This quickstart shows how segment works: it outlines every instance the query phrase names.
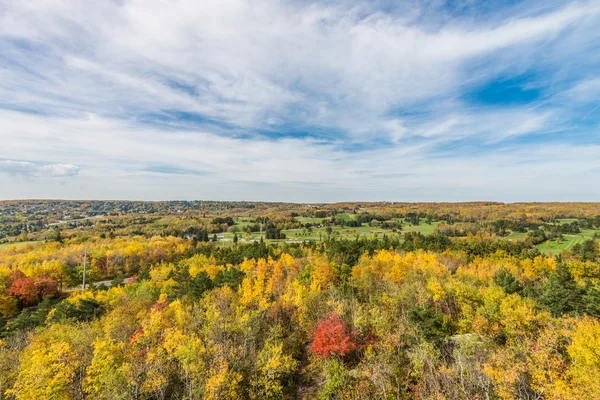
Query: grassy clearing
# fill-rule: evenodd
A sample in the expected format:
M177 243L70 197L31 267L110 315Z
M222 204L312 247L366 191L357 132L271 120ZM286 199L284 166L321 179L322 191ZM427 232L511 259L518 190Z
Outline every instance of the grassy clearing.
M527 232L512 232L507 236L504 238L511 241L516 241L521 240L525 238L527 234Z
M382 234L385 232L391 233L391 231L387 231L380 229L367 226L362 226L360 227L332 227L332 236L340 238L347 238L354 237L357 235L366 235L371 236L375 234ZM312 240L317 241L322 240L326 240L328 234L326 228L313 228L311 232L300 229L285 230L283 231L288 239L293 239L301 241L307 240Z
M425 235L429 235L433 233L435 228L440 222L432 222L431 224L427 224L423 221L420 225L414 226L409 225L405 223L403 223L403 227L402 232L417 232L421 233Z
M390 236L396 234L388 229L384 229L377 226L372 226L365 224L359 227L332 227L332 235L337 238L353 238L357 235L368 237L382 236L384 234ZM326 227L314 227L310 230L301 228L299 229L289 229L281 231L286 235L286 240L271 240L263 239L267 242L298 241L322 241L326 240L328 235ZM426 235L433 234L436 225L440 222L434 222L430 224L423 223L417 226L412 226L404 223L402 232L419 232ZM260 240L260 232L254 232L250 234L242 232L238 232L239 242L248 242ZM298 222L305 223L319 224L330 218L321 218L295 217ZM249 224L249 220L238 218L235 223L240 229ZM351 214L343 213L339 213L338 217L347 221L355 219ZM225 233L224 237L224 243L233 241L233 233ZM222 233L217 236L223 237Z
M340 213L336 215L338 216L337 217L342 220L347 221L352 221L356 219L351 215L347 213Z
M361 227L332 227L332 234L334 238L351 239L357 236L370 238L381 237L385 234L391 237L399 233L364 223ZM547 241L537 246L542 253L551 256L559 254L564 250L571 250L575 245L593 237L596 230L584 230L578 235L564 235L564 240L559 242L555 241ZM314 227L311 231L304 229L290 229L281 231L286 235L286 240L276 240L266 239L263 231L263 240L268 243L275 243L299 241L324 241L328 239L327 227ZM441 222L433 222L429 224L423 222L419 225L413 227L402 220L403 224L402 233L411 232L417 232L426 235L433 234L436 226ZM247 233L237 232L240 243L247 243L260 240L260 232ZM218 244L229 246L233 244L233 233L218 234L219 239ZM527 232L511 232L505 239L511 241L523 240L526 236ZM300 222L320 223L328 218L295 217ZM248 218L236 218L236 224L240 229L249 224L252 219ZM346 220L353 220L353 215L342 213L337 216ZM570 224L571 220L563 220L561 222ZM9 247L6 245L0 245L0 248Z
M15 247L20 247L29 244L34 244L42 242L40 241L28 241L24 242L20 242L8 243L0 244L0 250L5 249L7 249L14 246Z
M315 218L298 216L294 218L299 222L304 224L307 223L315 223L320 224L324 220L329 218Z
M339 238L352 238L358 235L368 237L382 236L383 234L387 234L389 236L396 234L389 229L385 229L375 226L371 226L364 224L359 227L332 227L332 235ZM287 238L301 241L306 240L316 240L314 241L325 240L327 237L327 232L325 227L313 228L311 232L301 229L284 230L283 233L285 233ZM423 223L417 226L404 225L402 232L418 232L427 235L434 233L435 226L440 222L433 222L431 225Z
M249 225L253 225L254 224L253 219L247 218L240 218L236 220L235 221L235 226L237 226L240 230Z
M586 240L593 238L594 233L600 232L600 230L582 230L581 234L567 234L563 235L564 240L560 241L547 241L538 245L537 248L543 253L550 256L554 256L560 253L565 250L569 251L577 244L584 242Z

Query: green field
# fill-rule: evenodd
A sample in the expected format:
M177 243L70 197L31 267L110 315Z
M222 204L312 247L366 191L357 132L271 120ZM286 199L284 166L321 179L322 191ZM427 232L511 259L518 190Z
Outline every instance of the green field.
M380 237L385 234L389 236L399 233L389 229L385 229L367 224L357 227L332 227L332 236L338 238L352 238L358 235L368 237ZM328 236L326 227L320 227L316 226L310 230L302 228L298 229L289 229L281 231L286 235L286 240L271 240L263 239L267 242L298 241L322 241L326 240ZM238 232L239 242L247 242L260 240L260 232L255 232L248 234L241 231L246 226L255 222L252 218L237 217L235 223L241 232ZM430 224L423 222L417 226L412 226L399 219L403 224L402 232L417 232L427 235L432 234L439 222L433 222ZM310 223L318 225L331 218L316 218L299 216L294 218L299 222L304 224ZM217 234L221 242L232 242L233 238L233 233ZM354 215L346 213L338 213L337 218L347 221L354 221Z
M309 223L320 223L324 220L328 219L330 218L321 218L303 217L299 216L294 218L299 222L304 224Z
M593 238L594 233L600 232L600 230L582 230L580 234L563 234L564 240L562 241L547 241L538 245L537 248L543 253L550 256L554 256L560 253L565 250L570 250L577 244Z
M358 235L372 238L376 236L380 237L386 234L389 236L397 234L388 229L384 229L377 226L371 226L364 224L359 227L332 227L332 236L338 238L353 238ZM271 240L263 239L267 242L298 241L322 241L326 240L328 235L326 227L315 227L310 230L301 228L299 229L290 229L281 231L286 235L286 240ZM435 226L440 222L434 222L430 224L423 223L417 226L412 226L404 223L402 232L417 232L427 235L433 234ZM256 241L260 239L260 232L254 232L250 234L242 232L238 232L239 241L242 242ZM328 218L295 217L297 221L304 223L320 223ZM353 219L352 215L348 214L338 214L338 217L348 221ZM224 233L225 242L229 242L233 240L233 233ZM235 225L242 229L248 222L237 220ZM224 234L218 234L219 238Z
M527 232L512 232L507 236L504 238L510 241L514 241L521 240L525 238L527 234Z
M15 247L20 247L25 245L30 244L40 243L40 241L28 241L24 242L20 242L8 243L0 244L0 250L2 249L6 249L14 246Z
M420 223L420 225L416 226L411 226L405 223L403 223L403 227L402 232L418 232L427 235L434 233L434 231L435 227L441 222L438 221L434 222L430 223L432 224L428 224L424 222Z
M550 256L554 256L559 254L563 251L570 251L576 244L581 243L589 239L592 239L595 233L600 233L600 230L583 229L580 234L563 234L564 240L560 241L554 240L548 240L536 246L543 254ZM507 236L505 238L510 241L516 241L524 239L527 235L527 232L512 232ZM563 224L571 223L578 220L576 219L561 219L556 222Z
M254 220L253 218L249 218L239 217L240 218L235 218L235 226L239 226L237 227L241 230L245 227L249 225L253 225L254 224Z
M345 221L351 221L355 219L352 215L345 213L339 213L338 215L337 213L337 218L338 218Z
M551 256L557 255L564 250L570 250L575 245L593 237L594 233L600 231L592 230L582 230L581 234L573 235L564 234L564 241L547 241L537 246L540 251L545 254ZM357 235L371 238L376 237L380 237L386 234L390 236L397 234L387 229L383 229L379 227L364 224L359 227L332 227L332 236L338 238L353 238ZM286 235L286 240L271 240L263 239L267 242L300 241L322 241L327 240L327 236L326 227L315 227L310 232L305 229L290 229L281 231ZM417 232L427 235L434 233L435 228L440 222L432 222L430 225L423 222L417 226L412 226L403 222L402 233L411 232ZM260 232L255 232L249 235L242 232L237 232L241 242L258 241L260 238ZM526 236L527 232L511 232L505 239L512 241L523 240ZM310 222L315 223L319 223L328 218L318 218L296 217L297 220L304 223ZM226 242L231 242L233 238L233 233L226 233L224 237ZM352 219L351 214L339 214L338 216L348 220ZM236 223L241 229L245 224L241 221ZM570 220L561 220L562 223L572 222Z

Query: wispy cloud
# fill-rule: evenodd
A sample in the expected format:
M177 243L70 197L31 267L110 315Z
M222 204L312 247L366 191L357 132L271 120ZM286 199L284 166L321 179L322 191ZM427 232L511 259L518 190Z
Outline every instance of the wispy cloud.
M80 168L77 166L69 164L57 164L37 165L34 163L24 161L4 160L0 160L0 173L6 173L13 176L36 177L47 177L56 178L76 176L79 172Z

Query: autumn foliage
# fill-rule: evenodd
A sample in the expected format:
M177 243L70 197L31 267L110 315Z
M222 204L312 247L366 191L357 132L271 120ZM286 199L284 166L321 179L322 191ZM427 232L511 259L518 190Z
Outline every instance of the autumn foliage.
M43 277L35 280L34 282L39 298L49 297L53 296L57 293L58 289L58 285L56 281L50 278L43 278Z
M343 321L335 312L331 312L327 318L319 323L314 333L313 341L311 347L311 351L323 358L338 357L342 357L346 355L357 348L357 344L354 338L354 332L349 332Z
M13 281L9 290L9 294L27 304L31 304L45 297L56 295L58 288L57 282L49 278L40 278L34 279L25 277L16 279Z
M25 303L33 303L37 299L38 295L34 280L31 278L26 277L14 280L9 290L9 294L15 297Z
M438 213L431 224L446 224L454 233L387 232L383 237L363 235L350 239L335 235L320 242L252 242L246 231L235 246L172 235L196 225L206 233L211 227L185 213L179 217L135 216L137 223L117 215L98 220L88 227L96 235L113 228L117 236L68 237L66 223L64 240L0 249L0 399L184 399L188 400L255 399L534 399L555 400L600 398L600 217L582 218L600 213L600 203L595 206L560 206L574 213L558 215L554 205L498 205L497 204L429 205L424 214ZM559 216L577 218L590 243L581 251L574 248L555 257L544 255L528 237L550 234L560 223L551 221L534 234L532 224ZM345 211L343 223L370 224L362 208L331 211L306 209L304 219L282 218L287 205L260 205L276 209L270 216L289 232L315 217L312 228L323 229L340 220L339 211ZM420 215L414 205L371 205L371 215L388 219L377 226ZM459 228L479 224L480 232L462 237ZM87 261L86 290L72 290L81 284L84 257ZM257 218L244 217L242 229ZM160 226L165 235L149 237ZM134 228L145 235L130 235ZM499 233L512 233L511 241ZM58 284L65 293L56 295Z

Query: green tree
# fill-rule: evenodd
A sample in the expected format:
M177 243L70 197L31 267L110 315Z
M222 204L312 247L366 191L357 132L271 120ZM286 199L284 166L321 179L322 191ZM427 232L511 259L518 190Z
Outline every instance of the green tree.
M541 305L549 310L553 316L558 317L564 314L576 315L581 314L584 308L583 303L584 288L580 287L563 261L559 261L555 270L550 276L548 281L542 289L538 300Z
M584 312L587 314L600 319L600 289L597 283L593 283L589 278L586 281L583 298Z
M504 268L502 268L495 274L494 279L494 283L499 286L502 287L507 294L511 294L516 293L520 294L523 290L522 284L515 278L511 272Z
M422 336L427 340L436 342L442 340L450 334L450 329L446 322L443 314L436 311L430 303L409 309L408 316L410 323L414 325Z
M60 227L57 225L55 225L53 229L53 231L49 238L50 241L54 241L57 242L62 243L63 241L62 233Z

